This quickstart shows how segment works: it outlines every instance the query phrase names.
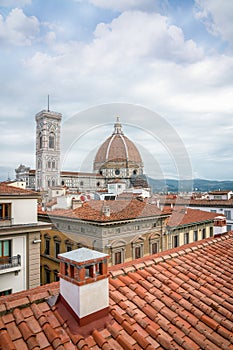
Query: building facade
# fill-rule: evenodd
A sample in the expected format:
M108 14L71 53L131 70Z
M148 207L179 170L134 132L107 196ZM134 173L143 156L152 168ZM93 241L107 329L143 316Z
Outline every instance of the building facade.
M166 250L211 237L216 233L215 228L215 224L216 214L193 209L180 209L180 211L160 211L156 205L151 203L146 199L143 200L134 198L129 201L122 199L110 201L90 201L83 203L79 202L78 206L73 209L64 210L60 209L54 210L50 212L40 212L39 215L40 220L52 222L55 228L48 232L44 232L41 237L42 242L41 249L42 264L41 268L42 282L55 281L59 262L57 255L80 247L85 247L105 253L109 255L109 265L111 266L127 262L153 254L162 252ZM226 225L225 218L221 217L225 223L221 222L221 233L226 232Z
M7 184L0 184L0 295L9 294L40 285L40 235L41 231L50 229L52 225L37 221L37 203L39 195L30 191L6 185Z

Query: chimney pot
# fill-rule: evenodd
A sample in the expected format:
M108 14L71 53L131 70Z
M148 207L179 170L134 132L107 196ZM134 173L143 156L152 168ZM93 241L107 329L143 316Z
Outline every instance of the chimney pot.
M79 248L79 249L57 255L60 260L60 290L61 300L63 300L74 313L80 325L81 326L90 322L94 314L96 319L108 314L109 301L108 270L108 255L100 252L85 248Z

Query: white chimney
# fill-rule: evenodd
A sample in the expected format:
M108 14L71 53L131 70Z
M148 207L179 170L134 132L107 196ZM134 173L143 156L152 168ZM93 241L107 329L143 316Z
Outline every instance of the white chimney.
M226 219L224 216L218 216L214 218L214 236L216 235L220 235L226 232L227 232Z
M72 208L73 210L78 208L82 207L82 201L78 199L73 198L72 201Z
M105 206L104 204L103 209L103 214L108 217L110 216L110 207L109 206Z
M108 268L107 261L109 255L85 248L81 248L58 255L60 262L60 297L63 303L69 307L81 326L86 325L93 321L108 315L109 301Z

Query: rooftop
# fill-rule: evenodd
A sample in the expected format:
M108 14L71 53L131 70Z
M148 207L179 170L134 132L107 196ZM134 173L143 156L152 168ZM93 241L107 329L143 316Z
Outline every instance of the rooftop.
M171 215L167 223L168 226L172 227L180 225L187 225L193 223L202 222L212 220L217 217L218 214L201 210L196 209L184 208L177 208L173 210Z
M21 188L13 186L11 186L6 183L2 182L1 184L0 182L0 196L4 195L23 195L36 196L40 195L38 193L34 191Z
M90 221L103 222L123 220L133 219L137 218L159 216L163 214L159 208L154 204L149 203L147 200L141 201L137 199L131 199L129 200L125 200L103 201L91 200L87 202L83 203L81 207L74 209L65 210L59 209L49 212L49 216L56 216L73 218ZM104 214L104 210L107 206L109 209L109 216Z
M233 253L233 231L220 237L208 239L194 243L142 259L133 261L130 265L120 265L110 269L110 288L109 286L111 320L102 329L98 329L98 322L92 322L90 334L82 335L75 320L64 311L58 303L54 305L50 301L59 294L59 282L39 287L35 289L0 298L0 349L11 350L42 349L46 350L59 349L69 350L78 349L86 350L109 349L117 350L124 349L169 350L196 349L213 350L222 349L229 350L233 349L233 290L232 275Z

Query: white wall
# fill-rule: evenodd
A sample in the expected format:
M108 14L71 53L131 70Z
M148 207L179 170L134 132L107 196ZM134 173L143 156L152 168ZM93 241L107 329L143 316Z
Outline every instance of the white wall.
M31 198L20 198L18 199L12 199L6 200L8 199L1 200L1 203L10 203L12 204L11 209L11 213L12 223L13 225L37 223L37 199Z
M4 240L11 239L12 241L12 256L15 256L19 254L21 257L21 266L7 269L0 269L0 291L4 291L10 289L12 289L12 293L27 289L26 288L26 235L21 235L14 237L10 236L6 237L5 235Z
M78 286L67 281L61 278L60 279L60 290L61 294L66 301L72 308L80 319L95 312L103 309L109 306L109 295L108 278L91 283L82 286Z

